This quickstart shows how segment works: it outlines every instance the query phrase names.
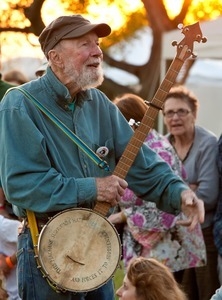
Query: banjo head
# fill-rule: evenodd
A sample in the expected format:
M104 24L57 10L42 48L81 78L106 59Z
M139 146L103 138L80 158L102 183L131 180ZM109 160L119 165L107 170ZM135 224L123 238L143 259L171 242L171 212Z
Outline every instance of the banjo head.
M45 277L55 286L59 289L75 292L85 292L96 289L106 283L113 275L119 264L121 256L121 245L119 236L113 225L102 215L90 209L73 208L64 211L51 218L41 231L38 241L38 262Z

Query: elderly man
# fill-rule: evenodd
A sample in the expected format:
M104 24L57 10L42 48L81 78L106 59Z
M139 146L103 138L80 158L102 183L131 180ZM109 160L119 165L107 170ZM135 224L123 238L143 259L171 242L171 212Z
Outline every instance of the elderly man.
M7 198L16 208L17 216L25 218L27 210L34 212L39 227L50 218L74 207L92 209L95 205L103 203L115 207L128 186L145 200L156 202L157 206L163 210L176 214L182 209L187 216L191 228L198 222L203 222L204 216L203 203L195 195L171 170L156 154L147 147L142 147L127 175L126 180L112 173L133 133L130 127L115 105L100 91L95 88L103 83L102 61L102 52L99 46L99 38L108 36L112 30L106 23L94 24L79 15L59 17L46 27L39 36L41 47L48 61L48 65L45 75L24 85L23 90L14 89L7 94L0 106L1 181ZM89 230L82 228L83 235L68 249L63 238L60 251L66 250L65 257L60 257L64 263L63 268L69 268L70 263L73 267L70 277L62 278L63 283L70 282L86 282L86 289L76 291L71 289L58 291L60 284L56 283L39 268L36 263L32 238L33 218L24 223L24 227L18 241L18 279L20 296L24 300L73 299L80 300L84 299L113 300L114 296L112 279L107 278L94 289L87 290L87 286L102 275L106 268L106 262L89 276L79 275L90 252L90 245L85 247L87 231L93 232L98 226L98 222L91 222ZM33 96L71 131L96 153L104 155L109 167L107 171L97 166L88 154L72 142L50 118L39 110L32 102ZM67 242L71 243L73 237L72 233L79 224L86 222L84 218L69 219L67 219L53 230L46 248L39 255L48 254L53 271L59 276L61 269L58 261L54 260L51 246L60 240L51 242L58 232L73 220L73 229L69 231ZM100 238L104 238L107 244L107 261L113 245L109 243L109 237L101 227ZM99 244L93 260L99 259ZM91 233L90 240L94 243L94 237Z

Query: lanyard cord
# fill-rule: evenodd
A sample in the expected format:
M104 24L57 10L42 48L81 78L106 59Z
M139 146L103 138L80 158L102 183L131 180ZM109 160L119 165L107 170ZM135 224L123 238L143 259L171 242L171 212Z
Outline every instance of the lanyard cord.
M93 162L97 164L98 166L106 171L109 171L109 166L106 161L103 160L99 157L73 132L63 123L51 112L41 103L32 95L27 91L23 89L20 87L13 87L9 89L8 89L6 93L6 94L10 91L14 89L16 89L23 93L26 97L34 103L37 108L41 111L55 124L76 144L81 150L93 160Z

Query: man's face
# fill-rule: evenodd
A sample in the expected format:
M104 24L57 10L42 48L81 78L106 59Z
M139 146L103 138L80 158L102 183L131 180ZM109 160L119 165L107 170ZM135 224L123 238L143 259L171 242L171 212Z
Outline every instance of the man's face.
M63 64L63 71L66 77L69 81L68 84L76 84L74 85L81 89L84 89L97 86L101 84L103 80L102 61L102 52L99 46L98 36L93 32L91 32L79 38L63 40L60 43L60 47L61 51L60 54L62 58Z

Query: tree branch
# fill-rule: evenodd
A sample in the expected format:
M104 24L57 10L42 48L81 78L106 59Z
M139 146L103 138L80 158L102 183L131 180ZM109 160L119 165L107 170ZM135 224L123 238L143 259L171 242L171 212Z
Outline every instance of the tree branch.
M41 16L41 11L43 4L46 1L44 0L34 0L30 6L24 9L24 13L26 17L30 21L31 25L29 29L33 33L37 36L39 36L39 35L45 26Z

